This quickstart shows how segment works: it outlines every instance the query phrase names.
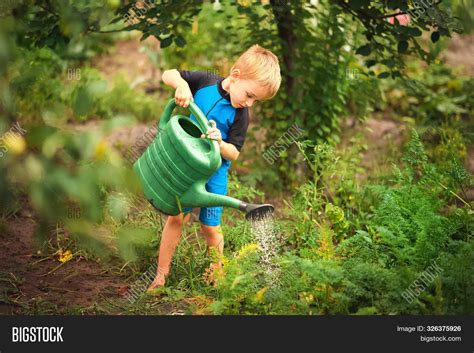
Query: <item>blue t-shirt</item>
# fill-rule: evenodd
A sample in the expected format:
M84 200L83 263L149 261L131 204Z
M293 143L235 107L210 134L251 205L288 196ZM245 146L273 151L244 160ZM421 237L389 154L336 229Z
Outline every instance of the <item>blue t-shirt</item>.
M223 141L232 144L240 151L243 146L249 123L248 108L235 108L231 105L229 93L222 88L222 82L224 78L213 73L196 71L178 70L181 76L188 84L193 95L194 102L201 110L208 120L214 120L216 123L216 127L220 130ZM222 165L216 173L216 176L225 176L232 162L222 158ZM190 118L197 122L196 118L191 114Z

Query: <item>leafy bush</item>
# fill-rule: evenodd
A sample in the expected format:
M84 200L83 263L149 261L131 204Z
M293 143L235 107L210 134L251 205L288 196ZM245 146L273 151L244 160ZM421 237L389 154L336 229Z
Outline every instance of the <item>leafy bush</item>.
M467 294L474 284L472 276L472 207L466 203L460 208L456 206L458 186L449 182L454 174L446 173L430 162L418 134L413 130L403 157L403 166L394 166L391 182L384 184L365 184L360 192L371 196L361 203L361 207L371 206L364 216L363 229L352 231L357 218L362 214L355 210L350 218L345 217L343 210L334 204L338 183L326 185L340 158L329 145L313 146L315 153L304 156L314 174L312 179L301 186L289 204L288 219L281 221L280 231L286 232L284 251L273 260L280 265L279 278L269 285L265 281L258 261L259 253L258 247L250 241L233 255L227 257L223 270L216 284L216 301L210 306L216 313L227 314L415 314L472 313L473 302ZM405 300L402 294L434 261L442 268L442 272L411 302Z
M46 48L32 50L20 49L18 54L20 58L9 70L12 83L11 87L16 101L16 107L25 123L33 122L37 123L41 121L52 126L61 126L70 118L83 121L95 118L110 119L117 115L130 115L142 121L157 120L163 103L157 96L151 96L141 91L133 89L124 77L117 76L112 84L108 84L96 69L87 66L70 68L73 64L60 58L54 51ZM68 78L69 70L74 70L78 76L74 79Z
M102 78L97 70L89 68L85 68L82 74L83 78L74 87L72 93L72 99L75 115L81 120L87 120L91 118L97 117L105 119L109 119L117 115L130 115L142 121L158 120L161 109L162 102L153 96L149 96L145 93L141 91L133 89L123 76L119 76L115 77L112 87Z
M416 62L411 65L412 74L410 79L400 80L394 81L392 90L388 92L387 97L390 105L393 106L395 112L401 116L409 116L414 118L420 126L439 126L448 119L455 117L459 118L472 116L474 108L472 97L469 93L474 81L472 78L466 78L458 77L454 74L452 69L438 62L430 65L422 69L419 62ZM404 90L399 90L401 86Z

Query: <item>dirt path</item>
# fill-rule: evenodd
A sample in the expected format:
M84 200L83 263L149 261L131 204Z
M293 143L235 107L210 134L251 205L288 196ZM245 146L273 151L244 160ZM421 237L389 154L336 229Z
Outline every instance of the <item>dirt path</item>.
M354 118L350 117L344 120L341 126L341 142L339 146L340 149L350 148L353 143L352 138L359 138L361 143L366 145L366 149L362 151L362 155L360 167L366 171L372 171L369 174L378 173L390 173L392 168L390 161L398 158L401 153L401 145L403 145L405 138L403 125L398 121L392 120L384 116L374 117L368 119L362 123L356 123ZM359 173L356 174L358 181L362 182L366 177L370 177L365 171L363 175Z
M160 85L161 73L145 51L148 50L151 55L159 54L160 48L160 44L153 36L140 43L139 36L135 38L117 42L111 53L99 56L93 59L91 65L101 72L108 81L113 81L114 77L118 75L124 75L132 87L142 86L146 89L151 87L156 89Z
M474 35L462 36L455 34L449 44L447 49L443 52L442 56L444 60L448 65L453 67L460 68L463 73L469 76L474 76Z
M85 308L90 307L93 303L100 302L104 296L108 298L120 298L127 286L123 279L108 272L101 264L79 257L74 257L69 261L62 264L57 255L42 254L35 240L35 231L37 227L36 217L32 212L26 200L22 200L24 205L19 212L9 218L0 236L0 246L3 258L0 264L0 314L64 313L79 310L78 307Z
M97 313L97 305L105 300L110 301L121 300L131 283L113 273L103 264L77 256L62 264L59 260L58 255L39 253L35 238L38 217L33 212L26 199L22 201L22 209L4 222L0 222L0 247L2 251L2 259L0 263L0 314L69 313L77 314L86 312ZM159 52L159 44L153 37L141 43L138 37L118 42L111 53L97 57L92 62L92 66L99 70L107 80L112 81L116 75L123 74L134 88L142 90L153 90L160 86L160 72L143 49L144 45L152 52ZM108 143L125 153L126 149L142 137L152 124L139 124L116 129L107 138ZM154 302L155 313L173 314L184 311L183 303L166 303ZM102 121L91 121L84 124L69 127L78 131L98 128ZM50 234L50 239L54 239L54 235Z

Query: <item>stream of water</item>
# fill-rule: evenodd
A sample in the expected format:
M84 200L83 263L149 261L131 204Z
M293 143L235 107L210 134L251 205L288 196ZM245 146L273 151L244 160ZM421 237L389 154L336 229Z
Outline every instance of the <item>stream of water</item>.
M280 245L280 239L279 234L276 230L273 214L268 214L263 217L251 220L251 228L253 237L259 246L261 250L260 264L261 264L264 274L265 281L267 285L272 286L278 283L279 271L280 270L278 265L274 263L274 260L279 251Z

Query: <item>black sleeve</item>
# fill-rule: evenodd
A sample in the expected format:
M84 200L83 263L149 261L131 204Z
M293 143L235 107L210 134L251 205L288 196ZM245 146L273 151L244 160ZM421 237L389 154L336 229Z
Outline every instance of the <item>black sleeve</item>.
M208 85L210 80L209 76L210 76L207 72L195 71L182 70L178 70L178 71L183 79L187 82L190 88L193 95L194 96L197 90L198 90L204 86Z
M237 109L235 118L233 123L230 128L228 133L228 137L226 142L233 144L237 149L240 152L245 140L246 134L248 128L249 122L249 116L247 108L240 108L242 109Z

